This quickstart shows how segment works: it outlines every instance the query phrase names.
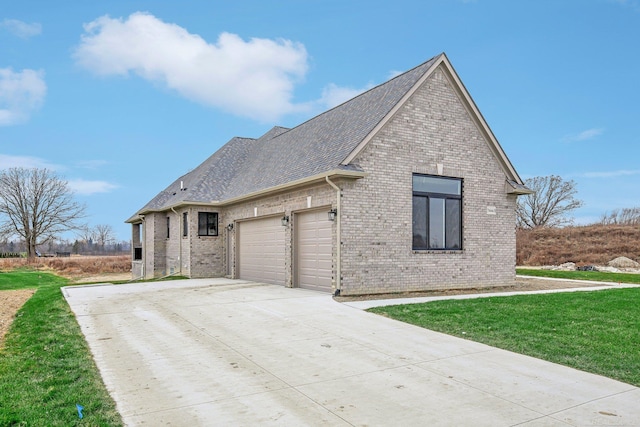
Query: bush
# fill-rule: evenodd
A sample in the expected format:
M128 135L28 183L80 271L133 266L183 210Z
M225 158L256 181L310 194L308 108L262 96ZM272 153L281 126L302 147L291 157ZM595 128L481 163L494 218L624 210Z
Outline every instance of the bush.
M18 258L22 257L22 254L15 252L0 252L0 258Z

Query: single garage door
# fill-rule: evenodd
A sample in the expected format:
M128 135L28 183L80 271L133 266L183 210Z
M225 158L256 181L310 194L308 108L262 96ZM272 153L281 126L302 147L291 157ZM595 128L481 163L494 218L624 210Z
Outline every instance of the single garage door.
M302 288L331 292L332 272L332 222L328 220L326 210L296 214L295 225L296 243L295 247L296 255L296 285Z
M263 219L254 220L238 223L238 265L239 269L238 277L242 279L281 285L285 284L285 227L281 226L281 217L272 217Z

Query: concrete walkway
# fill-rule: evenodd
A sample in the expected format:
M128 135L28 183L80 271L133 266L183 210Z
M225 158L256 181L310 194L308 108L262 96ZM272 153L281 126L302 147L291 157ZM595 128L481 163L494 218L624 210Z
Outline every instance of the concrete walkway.
M561 289L554 289L531 291L511 291L487 293L421 297L384 299L365 300L361 301L343 302L347 305L359 309L366 310L370 308L394 305L413 304L442 300L461 299L470 299L505 296L555 293L578 292L585 292L612 289L616 289L640 287L640 285L611 282L600 282L581 280L560 279L552 278L543 278L548 281L571 282L584 285L588 283L589 287L577 287ZM530 279L534 280L538 277L528 276L516 276L523 280Z
M62 289L83 330L108 389L127 425L172 425L176 426L245 425L320 425L537 426L640 426L640 389L613 380L412 326L335 302L329 295L304 290L223 279L203 279L140 284L69 287Z

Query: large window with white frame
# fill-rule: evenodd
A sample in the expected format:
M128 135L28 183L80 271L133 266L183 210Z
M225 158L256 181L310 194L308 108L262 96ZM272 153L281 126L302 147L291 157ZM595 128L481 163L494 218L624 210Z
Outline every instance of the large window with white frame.
M412 246L413 250L462 250L462 179L418 174L413 174L413 200L412 221L413 239Z

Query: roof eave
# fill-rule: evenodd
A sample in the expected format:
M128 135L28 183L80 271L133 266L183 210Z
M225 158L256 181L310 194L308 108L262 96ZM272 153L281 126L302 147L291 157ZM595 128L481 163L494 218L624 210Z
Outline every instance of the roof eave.
M187 206L196 206L219 207L229 205L256 198L273 193L285 191L297 187L325 181L327 177L332 178L359 179L365 177L367 173L360 171L351 171L339 169L332 169L332 170L279 185L235 197L222 201L200 202L184 201L154 209L147 209L139 211L133 216L124 222L127 223L140 223L143 219L144 215L159 212L164 212L169 210Z
M205 202L185 201L181 201L170 205L166 205L159 208L151 209L145 209L140 211L130 218L124 222L127 223L134 223L141 222L146 214L162 212L187 206L205 206L209 207L214 206L219 206L222 204L217 201Z
M288 190L297 187L325 181L327 177L332 178L359 179L365 177L367 174L361 171L350 171L338 169L334 169L329 171L282 184L228 199L223 201L221 205L228 205L233 204L247 200L257 198L271 193L275 193Z
M535 192L524 185L508 179L505 183L505 192L508 194L513 194L518 196L523 195L534 194Z

